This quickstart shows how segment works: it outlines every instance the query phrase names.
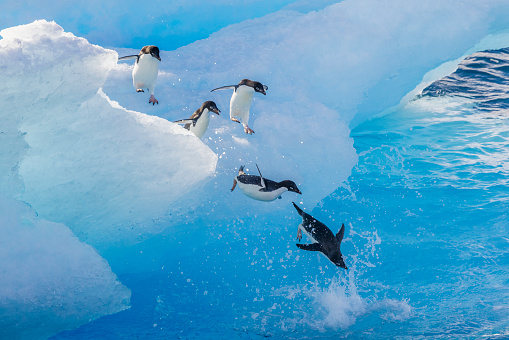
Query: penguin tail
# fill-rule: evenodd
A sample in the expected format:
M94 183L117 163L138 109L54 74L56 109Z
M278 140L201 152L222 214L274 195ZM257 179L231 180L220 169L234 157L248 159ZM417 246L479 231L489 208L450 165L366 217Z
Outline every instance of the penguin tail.
M304 213L293 201L292 203L296 209L300 216L303 216L303 212Z

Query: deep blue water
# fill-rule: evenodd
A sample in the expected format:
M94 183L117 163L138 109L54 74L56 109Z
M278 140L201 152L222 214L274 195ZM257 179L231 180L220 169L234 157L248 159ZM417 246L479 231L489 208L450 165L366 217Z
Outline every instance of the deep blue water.
M291 206L281 213L260 216L256 215L217 222L202 220L179 231L152 241L159 250L163 244L168 250L157 256L157 269L151 268L145 273L119 275L121 282L132 290L132 309L94 321L73 331L63 332L51 339L220 339L231 338L254 339L269 338L370 339L413 339L426 338L509 339L509 119L509 49L474 54L462 63L456 72L426 88L416 99L384 116L365 122L351 131L360 160L346 183L310 212L336 232L343 221L347 228L342 248L349 271L338 269L323 256L298 250L294 245L299 218Z

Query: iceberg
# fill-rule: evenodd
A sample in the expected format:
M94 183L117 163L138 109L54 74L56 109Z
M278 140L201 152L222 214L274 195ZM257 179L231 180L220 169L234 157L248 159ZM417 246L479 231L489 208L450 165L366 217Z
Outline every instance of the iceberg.
M300 316L309 317L312 330L347 329L372 308L387 311L388 320L408 319L413 308L396 292L387 300L370 297L371 283L364 283L362 275L378 264L356 259L365 241L360 236L350 241L352 269L349 290L321 278L337 274L315 267L317 257L298 257L288 236L296 219L286 212L292 199L312 210L347 180L358 160L350 129L397 104L423 81L432 82L440 72L426 73L472 52L473 46L486 48L485 38L508 28L509 4L505 1L404 1L346 0L342 2L301 0L280 11L223 28L207 38L172 51L161 49L162 60L156 90L159 106L148 105L148 98L133 91L131 79L132 63L117 63L118 53L133 54L140 49L105 49L65 31L56 23L42 20L0 31L0 97L2 124L0 131L0 191L6 198L0 200L0 217L5 240L19 248L5 248L7 261L1 264L1 314L6 315L5 338L25 332L27 338L34 336L37 325L22 324L25 314L48 324L41 337L129 307L129 291L119 283L109 264L119 276L127 272L141 275L171 257L176 267L158 270L164 284L187 274L186 283L203 282L205 300L209 293L208 281L217 280L218 301L222 301L224 288L236 309L260 312L260 308L241 298L229 283L249 285L252 295L266 299L266 316L273 317L273 287L286 287L275 294L285 299L294 288L309 296L302 304L287 303ZM261 203L229 190L240 165L246 165L246 172L256 174L256 163L268 179L295 181L304 195L287 194L272 203ZM238 83L244 77L269 85L267 96L255 96L250 123L256 133L247 137L241 126L228 120L229 91L208 92L219 86ZM11 287L24 287L40 277L48 279L46 287L58 287L63 271L74 273L75 267L64 263L56 268L58 251L69 251L68 260L83 259L85 273L100 279L86 286L79 275L62 287L62 292L76 292L75 296L45 300L43 288L31 295ZM187 117L206 100L215 100L223 115L213 117L202 141L172 121ZM38 274L28 268L24 277L14 268L21 263L14 253L24 251L34 255L38 239L58 242L54 247L44 247ZM108 29L112 25L102 13L93 22ZM323 217L335 220L349 213L322 211ZM79 315L69 312L72 300L84 306ZM137 25L130 17L120 24L127 31ZM40 310L24 302L33 296L39 299ZM382 241L377 239L368 256L378 258L377 247ZM118 29L111 37L129 38ZM319 313L306 313L312 304ZM314 291L308 283L318 277ZM145 290L144 283L132 289Z
M24 203L0 196L0 274L0 339L45 339L53 334L66 329L72 329L99 317L121 311L130 307L130 290L121 284L105 260L90 246L79 241L65 225L40 219L31 208Z

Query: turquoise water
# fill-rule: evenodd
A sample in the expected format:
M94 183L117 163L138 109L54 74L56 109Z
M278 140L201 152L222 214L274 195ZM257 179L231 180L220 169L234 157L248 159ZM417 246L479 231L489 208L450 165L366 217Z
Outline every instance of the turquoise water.
M349 179L310 213L336 232L344 222L346 230L342 248L349 271L336 268L322 255L298 250L294 245L299 218L290 204L283 213L235 217L218 222L203 220L145 245L143 250L166 248L143 275L119 275L121 282L132 290L132 309L94 321L73 331L61 333L51 339L214 339L237 338L401 339L438 338L509 339L509 239L508 235L509 123L505 50L475 56L460 66L460 71L426 89L421 96L379 118L375 118L356 127L352 132L359 160ZM485 98L496 92L497 97L492 106Z

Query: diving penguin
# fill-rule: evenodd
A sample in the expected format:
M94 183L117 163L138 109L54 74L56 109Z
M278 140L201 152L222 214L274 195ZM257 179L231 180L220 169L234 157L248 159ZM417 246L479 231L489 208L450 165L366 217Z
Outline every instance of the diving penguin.
M195 134L200 139L205 133L208 127L210 118L209 112L213 112L219 115L220 110L217 108L216 104L212 101L207 101L202 104L202 106L193 113L189 119L184 119L176 121L173 123L185 124L184 128L189 130Z
M245 174L243 165L239 169L239 174L234 179L233 187L231 189L232 192L238 184L242 192L247 196L256 200L265 201L272 201L282 196L280 196L283 192L290 191L300 194L302 194L293 181L289 180L284 180L279 183L265 178L264 179L257 165L260 176L250 175Z
M135 65L132 73L133 79L133 85L137 92L144 92L144 88L148 89L150 93L149 103L153 104L158 103L154 96L155 85L158 74L158 68L161 60L158 47L154 46L144 46L141 50L138 55L131 55L122 57L117 60L136 59Z
M326 255L329 259L332 262L337 266L346 269L348 269L344 261L340 249L340 245L343 239L345 230L344 223L338 233L334 236L331 230L324 224L315 219L310 215L302 211L296 204L292 202L302 219L302 223L298 227L297 239L302 240L302 231L311 239L316 243L308 244L296 244L298 248L310 251L319 251Z
M211 90L211 92L222 89L234 89L234 91L230 103L230 119L235 122L242 123L244 130L247 134L251 134L255 132L248 126L249 116L249 112L252 102L255 91L256 92L266 95L267 86L263 85L259 82L247 79L243 79L238 85L234 85L224 86Z

